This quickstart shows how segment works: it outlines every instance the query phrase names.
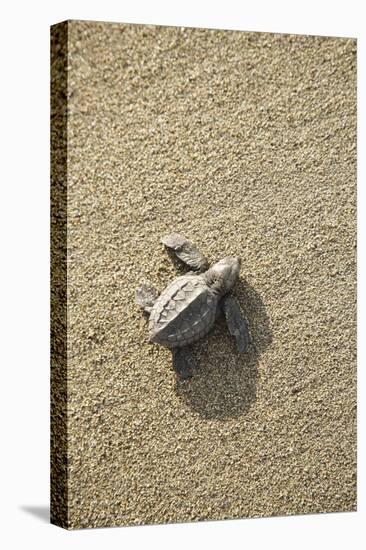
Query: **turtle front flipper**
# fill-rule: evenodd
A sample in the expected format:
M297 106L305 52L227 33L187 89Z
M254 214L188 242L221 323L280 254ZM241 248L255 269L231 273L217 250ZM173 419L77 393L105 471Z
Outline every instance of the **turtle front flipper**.
M243 353L247 352L250 341L250 336L246 319L243 316L238 302L236 298L230 294L223 297L222 305L224 313L230 334L236 338L238 352Z
M185 379L190 377L193 375L193 371L195 367L195 363L189 350L186 346L182 348L176 348L172 349L173 357L173 366L175 371L180 378Z
M195 245L179 234L172 234L162 238L161 242L169 249L183 262L196 271L201 272L207 270L209 266L207 258L201 254Z
M158 297L158 292L154 288L144 284L136 289L135 296L135 303L143 309L149 315L155 302Z

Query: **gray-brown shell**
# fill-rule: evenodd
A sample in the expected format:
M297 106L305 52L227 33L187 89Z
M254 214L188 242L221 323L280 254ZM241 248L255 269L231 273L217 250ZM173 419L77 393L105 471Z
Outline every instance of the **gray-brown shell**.
M204 276L196 275L184 275L176 279L164 290L155 303L151 311L149 324L150 336L150 341L154 342L169 348L182 347L190 344L198 340L207 334L214 324L216 317L218 298L206 284Z

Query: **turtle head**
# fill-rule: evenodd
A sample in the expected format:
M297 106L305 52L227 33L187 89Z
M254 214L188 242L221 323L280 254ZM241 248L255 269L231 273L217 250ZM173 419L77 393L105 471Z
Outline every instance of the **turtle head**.
M221 294L224 294L230 291L233 287L239 276L241 263L241 259L236 256L228 256L216 263L206 272L207 276L207 283L212 289Z

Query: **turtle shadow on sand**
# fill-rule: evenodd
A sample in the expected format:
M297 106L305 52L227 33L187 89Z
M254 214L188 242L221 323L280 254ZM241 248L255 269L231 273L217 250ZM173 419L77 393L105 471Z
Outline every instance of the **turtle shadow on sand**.
M272 342L272 335L269 320L264 303L256 290L245 281L239 279L235 286L235 295L248 322L252 340L249 351L243 354L238 353L235 340L230 336L224 318L219 318L210 334L204 339L193 345L192 351L197 367L192 377L188 379L182 379L177 376L175 391L179 398L188 405L190 409L206 419L226 419L235 418L247 413L256 399L259 357Z

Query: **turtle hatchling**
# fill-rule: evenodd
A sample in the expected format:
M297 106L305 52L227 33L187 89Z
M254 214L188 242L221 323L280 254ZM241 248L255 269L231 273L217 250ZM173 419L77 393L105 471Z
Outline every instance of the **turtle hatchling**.
M250 339L247 323L243 316L238 302L232 294L232 290L239 277L241 261L239 257L233 256L226 257L209 267L208 261L199 251L196 246L185 238L177 234L173 234L162 238L162 243L184 263L190 267L191 271L173 280L160 294L154 289L146 285L140 286L136 291L136 304L142 308L149 316L149 341L171 349L173 356L173 366L178 376L185 378L192 376L194 369L194 362L189 349L190 345L207 335L212 328L219 314L223 311L230 334L235 337L238 351L242 354L248 350Z

